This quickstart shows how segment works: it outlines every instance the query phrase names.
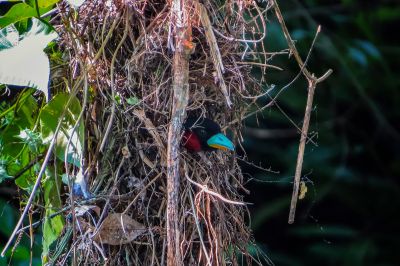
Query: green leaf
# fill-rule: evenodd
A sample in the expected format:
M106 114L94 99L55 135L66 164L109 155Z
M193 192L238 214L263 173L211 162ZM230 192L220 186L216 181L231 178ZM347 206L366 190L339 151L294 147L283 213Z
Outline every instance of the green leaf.
M82 153L82 149L84 142L84 124L81 122L74 133L73 129L78 120L78 117L82 109L79 101L76 97L63 93L57 95L43 108L39 118L41 125L41 131L44 142L50 142L53 137L59 121L64 112L65 114L62 120L61 128L57 136L56 149L56 156L63 161L65 160L65 151L66 151L69 138L72 139L67 151L67 162L71 163L80 168L80 160ZM70 101L68 108L66 105Z
M25 3L19 3L14 5L13 5L5 15L0 17L0 28L4 28L9 25L18 21L20 21L28 18L32 18L37 16L37 9ZM45 8L39 8L39 12L41 15L45 13L51 9L51 7L49 6Z
M19 155L14 161L10 161L9 165L8 165L7 169L10 175L14 176L21 171L22 168L29 164L30 161L32 157L32 155L27 146L24 146ZM20 188L28 192L29 193L31 192L37 177L37 171L34 170L34 168L31 168L27 171L26 171L20 176L16 179L15 180L15 184Z
M130 105L136 105L141 101L136 97L130 97L126 99L126 102Z
M29 164L33 157L42 152L44 148L42 144L41 137L37 132L32 131L35 125L37 119L38 107L37 103L33 96L31 96L32 90L25 90L21 96L19 101L6 110L4 116L8 120L5 124L0 132L0 147L1 159L3 160L2 169L3 174L2 179L3 179L7 176L12 177L21 171L22 168ZM19 187L30 192L36 177L34 169L31 168L16 179L15 182Z
M57 38L57 35L50 26L36 19L32 19L32 25L28 32L20 36L16 27L12 25L0 31L0 63L0 83L21 86L33 87L43 92L48 100L48 86L50 71L49 59L43 50L53 39Z
M2 143L2 148L1 153L14 158L17 158L24 147L24 144L18 136L21 130L27 128L33 128L35 119L34 119L33 115L37 110L37 104L35 100L32 96L27 96L24 101L17 105L14 112L11 112L13 115L8 123L0 132L0 140Z
M28 128L21 130L19 135L17 137L21 139L23 142L23 143L27 145L30 150L31 151L35 153L39 153L39 149L42 143L40 134L31 130Z
M46 211L45 216L45 220L43 226L43 246L42 259L47 258L50 250L50 246L58 239L64 227L64 220L62 215L58 215L54 217L49 217L62 207L62 201L61 203L60 193L61 181L57 174L54 174L54 171L51 167L50 170L46 171L47 178L43 182L44 195L45 207Z
M52 6L58 2L60 1L58 0L37 0L37 1L39 8L44 8ZM32 7L36 7L36 1L34 0L26 0L25 3Z
M122 102L121 97L120 95L115 95L115 97L114 98L117 104L121 104L121 100Z

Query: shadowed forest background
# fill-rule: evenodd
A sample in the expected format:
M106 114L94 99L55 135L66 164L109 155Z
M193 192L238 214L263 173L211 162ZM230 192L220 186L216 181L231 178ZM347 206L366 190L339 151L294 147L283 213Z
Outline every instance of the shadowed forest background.
M288 27L303 58L306 56L318 25L322 25L322 32L319 36L308 64L309 68L319 76L329 68L335 70L328 80L319 85L316 91L309 133L316 145L308 143L304 160L303 177L308 189L304 199L299 201L294 225L287 224L293 177L298 149L299 135L293 123L300 127L303 119L307 85L305 79L300 79L287 89L278 100L278 106L245 120L244 144L249 161L278 173L266 172L248 164L242 164L243 170L249 181L246 187L250 192L245 201L255 203L250 206L252 227L256 241L276 265L396 265L400 260L398 249L398 226L397 213L400 208L400 187L397 179L400 175L400 100L398 66L400 47L395 33L400 23L400 5L395 1L369 1L353 0L331 1L314 0L300 1L279 1ZM11 232L18 216L18 200L9 200L15 196L10 182L0 185L0 237L2 246ZM287 47L279 26L274 16L270 15L266 42L267 50L278 51ZM273 70L267 72L267 80L279 88L285 86L281 83L298 74L298 65L291 59L291 68L281 72ZM30 255L28 238L24 236L14 255L12 265L26 265ZM34 248L35 265L40 263L40 238L36 237ZM278 66L287 66L288 58L276 57L272 63ZM6 264L6 258L0 258L0 265ZM261 75L255 68L254 75Z
M308 191L305 199L299 202L296 221L293 226L286 223L292 186L299 136L290 132L295 130L286 117L276 108L263 114L258 123L265 131L259 131L254 117L245 122L249 128L245 144L246 152L252 160L281 173L269 174L244 166L245 170L259 180L251 182L248 187L251 192L248 201L256 203L252 208L252 226L256 239L268 252L276 265L396 265L400 260L400 256L397 249L399 233L397 215L400 205L400 192L398 180L400 173L400 137L399 108L400 100L398 67L400 48L394 31L400 24L400 7L397 1L287 1L281 2L282 11L299 49L305 55L318 24L322 25L322 31L310 60L308 67L320 75L326 68L332 68L334 72L331 77L317 88L310 132L314 131L317 146L308 143L302 175L307 184ZM302 110L306 100L305 81L300 81L283 93L287 95L279 99L279 106L299 126L303 116ZM269 27L269 39L266 44L272 49L285 44L274 21ZM281 76L277 73L268 73L272 83L280 84ZM286 136L272 137L273 129L286 130ZM292 76L298 71L294 65Z

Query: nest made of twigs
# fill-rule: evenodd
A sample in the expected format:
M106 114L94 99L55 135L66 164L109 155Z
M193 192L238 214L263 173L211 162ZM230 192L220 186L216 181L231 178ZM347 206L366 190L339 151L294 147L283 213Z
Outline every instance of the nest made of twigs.
M170 25L171 1L146 0L142 1L126 0L116 1L88 0L77 12L64 3L60 5L57 28L60 33L60 44L70 63L66 71L71 89L79 79L83 80L83 88L89 92L86 106L85 121L87 140L85 158L88 183L93 196L89 209L97 209L93 214L79 216L74 222L74 237L69 248L58 258L58 262L65 262L75 249L79 263L100 264L106 261L111 265L165 265L166 255L166 158L167 134L172 106L171 72L173 44ZM262 91L261 84L250 75L251 67L249 61L262 60L258 64L265 70L267 58L262 41L265 34L265 10L261 10L253 1L235 0L222 3L215 1L207 1L203 4L196 1L206 12L192 18L193 53L190 58L188 113L213 119L236 140L240 137L240 122ZM234 152L210 152L203 157L181 149L181 178L179 211L181 235L180 249L185 265L210 265L240 264L238 258L244 254L250 266L252 260L260 264L261 258L254 258L246 249L252 242L251 232L246 223L249 211L243 202L244 180ZM127 227L118 228L128 238L118 244L104 241L98 236L105 219L113 214L120 214L121 221L132 224L132 230L143 230L131 238ZM215 53L219 53L224 73L216 71ZM208 16L211 25L205 26L201 16ZM215 36L215 44L210 43L210 29ZM221 86L225 86L228 94L221 92ZM78 95L83 99L85 92L81 90ZM232 102L232 107L228 107L227 98ZM256 57L256 52L265 55ZM76 203L81 208L83 203Z

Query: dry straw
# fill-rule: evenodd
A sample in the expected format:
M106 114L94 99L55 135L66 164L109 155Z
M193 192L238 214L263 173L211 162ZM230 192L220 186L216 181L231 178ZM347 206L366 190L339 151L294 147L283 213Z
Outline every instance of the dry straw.
M176 213L176 264L192 265L263 264L269 261L261 252L249 253L253 240L248 226L249 218L247 207L242 195L248 192L244 187L244 179L234 153L214 152L203 155L189 153L178 146L179 158L178 168L179 182L175 188L168 188L169 168L173 151L169 150L171 123L177 110L174 87L178 81L176 60L177 52L184 52L188 63L187 80L187 100L183 115L187 113L214 119L225 129L230 131L236 140L240 138L241 121L256 108L256 101L265 95L265 76L268 68L280 69L267 63L273 56L284 52L267 52L264 45L267 31L266 15L271 6L266 0L262 8L251 0L212 1L88 0L76 11L66 4L58 5L60 12L53 20L60 35L60 44L69 63L63 74L66 80L59 84L71 89L80 81L79 93L85 108L84 118L87 143L85 149L85 175L94 198L89 201L66 200L66 208L73 218L68 226L73 229L72 240L58 248L53 260L56 264L74 261L79 264L135 265L166 265L168 249L168 208L173 208ZM258 81L249 73L254 66L260 69L263 77ZM170 206L170 189L176 189L176 206ZM112 234L112 240L103 240L107 235ZM109 232L102 231L110 223L115 225L106 228ZM186 8L181 15L179 8Z

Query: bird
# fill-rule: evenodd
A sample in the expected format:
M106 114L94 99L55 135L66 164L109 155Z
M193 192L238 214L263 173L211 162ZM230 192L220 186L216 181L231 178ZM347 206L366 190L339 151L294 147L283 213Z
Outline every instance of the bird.
M193 153L213 151L213 150L234 151L235 148L233 143L223 134L222 134L220 126L217 123L210 119L201 117L188 117L183 126L184 130L182 138L182 144L188 151Z

